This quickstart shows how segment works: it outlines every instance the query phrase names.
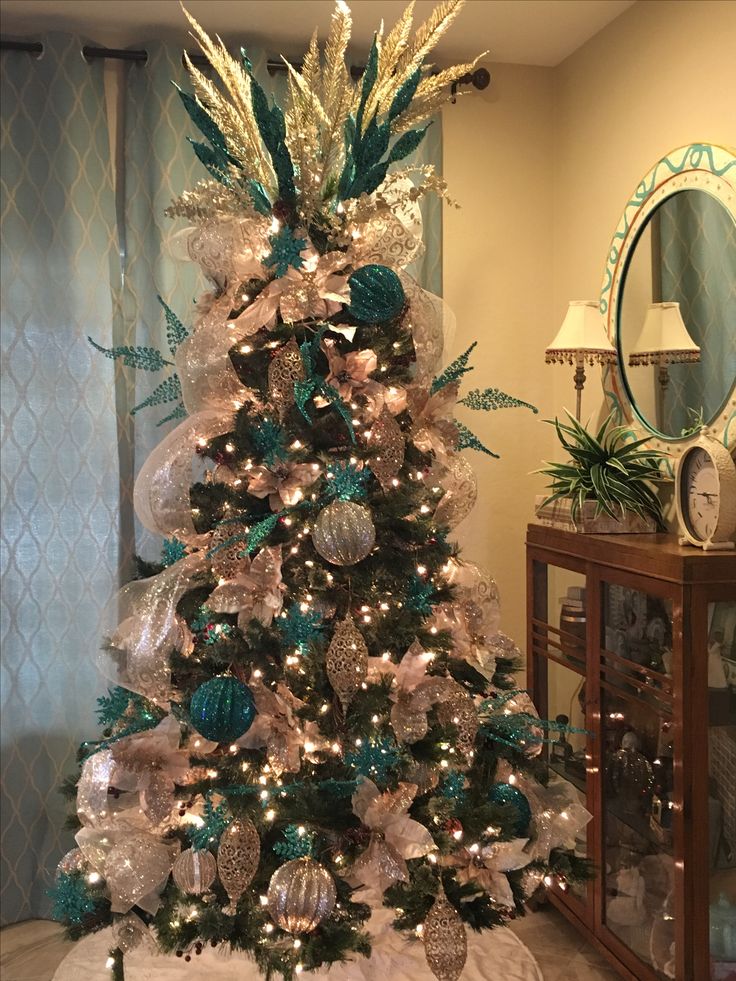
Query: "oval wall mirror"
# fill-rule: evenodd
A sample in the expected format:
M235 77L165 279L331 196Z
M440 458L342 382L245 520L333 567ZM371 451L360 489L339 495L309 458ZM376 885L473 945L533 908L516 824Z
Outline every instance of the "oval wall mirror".
M610 405L620 419L653 436L659 447L677 455L704 426L728 445L736 444L736 156L732 150L708 144L695 144L679 148L660 160L640 183L624 211L609 251L600 304L609 334L618 351L618 363L606 371L604 385Z

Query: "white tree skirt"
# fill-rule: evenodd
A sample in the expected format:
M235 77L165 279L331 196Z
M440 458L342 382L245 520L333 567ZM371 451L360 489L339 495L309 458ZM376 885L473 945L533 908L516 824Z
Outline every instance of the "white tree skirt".
M201 955L192 954L190 963L171 955L158 955L139 948L125 956L125 981L190 981L206 977L208 981L257 981L261 977L254 963L244 955L231 954L224 949L205 947ZM407 942L388 925L375 922L375 917L370 926L374 937L373 954L369 961L363 958L303 976L307 978L327 978L331 981L434 981L426 963L421 942ZM460 981L543 981L542 974L533 956L521 941L508 928L497 928L480 934L468 930L468 959ZM82 939L67 956L54 974L53 981L109 981L110 974L104 965L113 944L110 928Z

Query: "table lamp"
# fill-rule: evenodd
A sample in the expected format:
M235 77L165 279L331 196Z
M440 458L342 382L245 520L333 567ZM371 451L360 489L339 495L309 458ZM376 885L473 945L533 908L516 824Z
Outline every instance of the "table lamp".
M691 363L700 361L700 349L691 338L682 318L678 302L661 302L650 304L639 336L629 355L628 362L630 366L658 365L658 375L660 398L660 419L663 418L665 394L669 382L668 365L676 363Z
M582 393L586 378L584 367L586 362L590 365L597 363L602 365L615 362L617 358L616 351L606 333L597 301L570 301L565 318L556 336L545 352L546 363L565 363L576 366L574 381L577 395L576 402L576 419L580 422Z

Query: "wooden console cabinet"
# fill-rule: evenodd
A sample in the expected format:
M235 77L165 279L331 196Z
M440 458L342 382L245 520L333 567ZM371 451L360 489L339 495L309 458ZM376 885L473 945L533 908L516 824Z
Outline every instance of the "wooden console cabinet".
M624 978L648 981L734 981L736 977L736 555L680 547L671 535L583 535L530 524L527 536L528 584L528 687L543 718L564 717L579 730L544 748L555 776L572 784L593 817L576 848L594 861L598 876L583 889L557 884L549 889L550 900L592 940Z

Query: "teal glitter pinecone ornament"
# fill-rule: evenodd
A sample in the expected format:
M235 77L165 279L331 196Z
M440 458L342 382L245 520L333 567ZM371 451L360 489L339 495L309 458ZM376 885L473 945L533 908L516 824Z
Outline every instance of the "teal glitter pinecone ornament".
M532 817L531 809L528 799L520 790L506 783L500 782L494 784L491 788L488 796L489 802L500 805L510 805L514 807L519 816L514 828L515 834L520 837L527 836Z
M192 725L201 736L214 742L232 742L244 734L250 727L256 715L256 708L252 693L247 686L232 676L218 676L203 683L193 694L190 705L190 719Z
M404 290L398 275L388 267L375 264L370 264L359 268L349 277L350 301L347 308L349 313L356 319L366 324L376 324L395 320L403 310L406 300Z

